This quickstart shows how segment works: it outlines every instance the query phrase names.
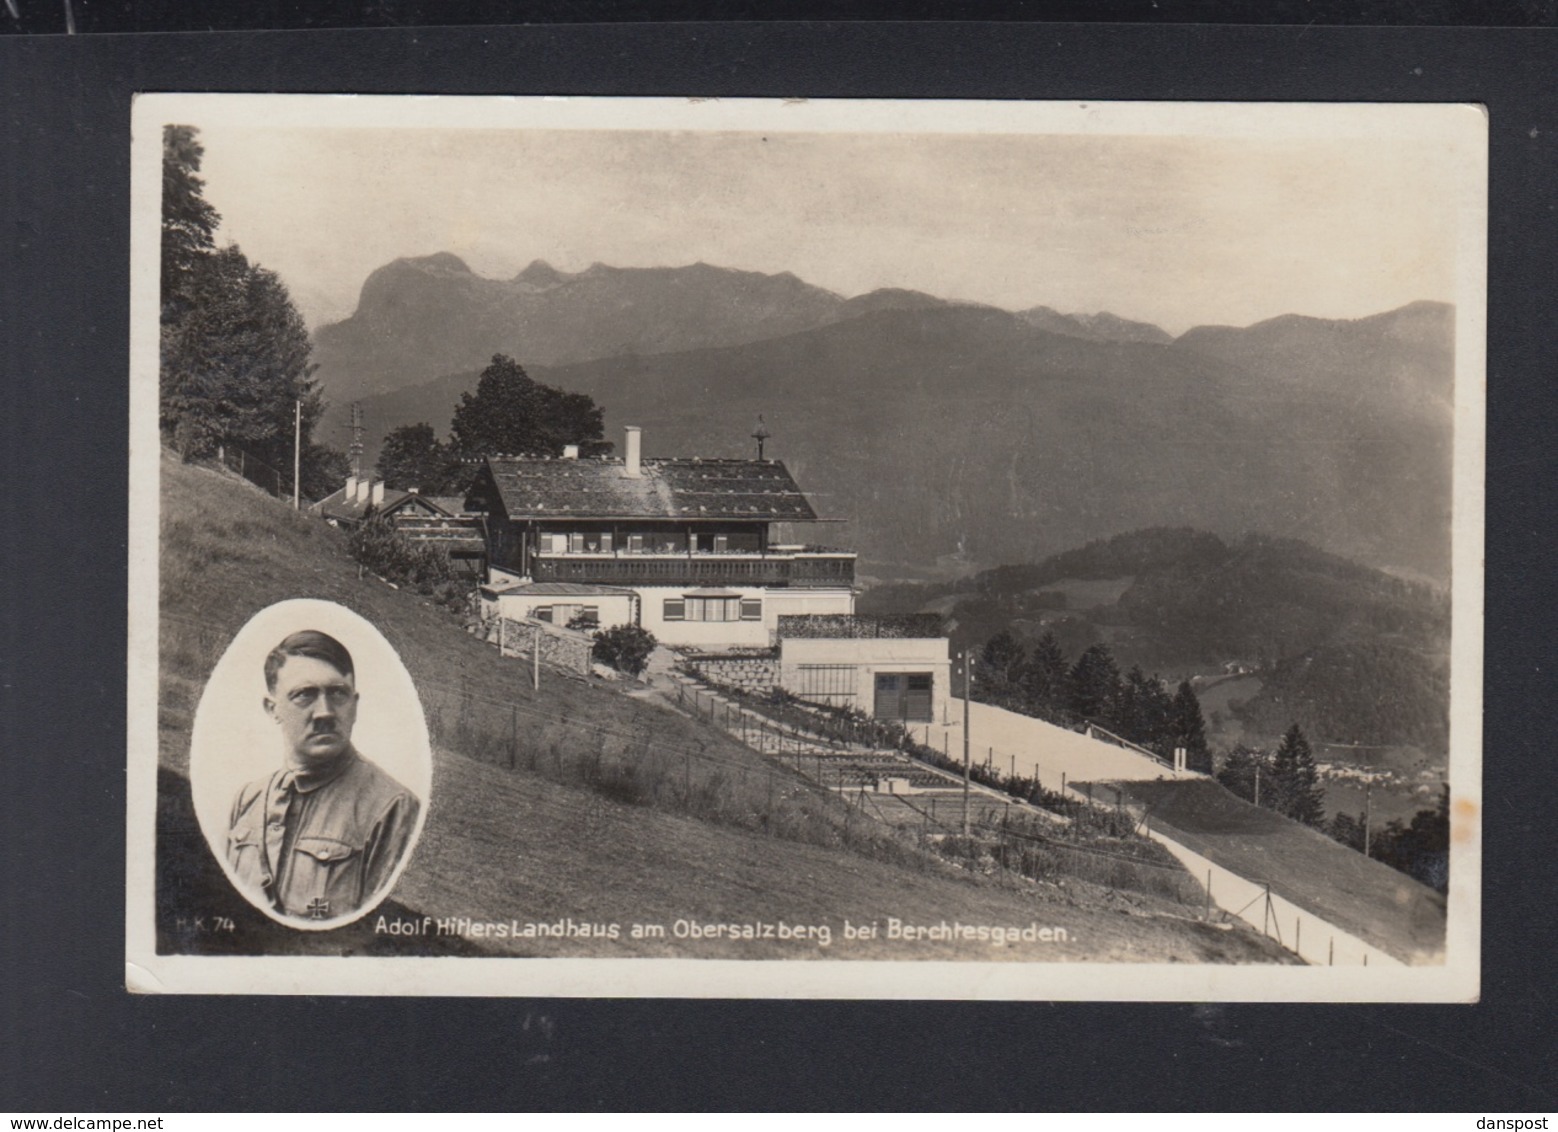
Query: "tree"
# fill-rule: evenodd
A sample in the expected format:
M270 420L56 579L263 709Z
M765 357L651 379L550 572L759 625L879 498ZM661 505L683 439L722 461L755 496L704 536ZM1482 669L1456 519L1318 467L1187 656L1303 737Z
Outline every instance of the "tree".
M1324 790L1320 785L1310 746L1300 727L1295 723L1288 730L1272 761L1273 808L1306 825L1320 826L1324 818Z
M1084 651L1067 676L1067 706L1076 717L1108 727L1115 723L1114 716L1119 697L1120 675L1112 654L1105 644L1095 644Z
M163 130L161 273L161 298L164 323L177 320L187 307L186 285L197 264L214 250L214 235L221 216L203 197L204 181L198 176L204 152L194 127L168 124Z
M396 427L386 437L375 466L375 473L389 487L404 490L416 489L423 494L432 495L444 494L459 480L462 467L453 453L436 439L432 427L425 423Z
M325 445L309 441L303 447L300 463L300 494L303 499L312 500L321 499L340 488L351 469L350 461L345 453Z
M1116 719L1122 736L1132 741L1156 750L1163 747L1170 714L1171 702L1160 680L1146 675L1139 666L1133 666L1124 679L1116 712Z
M1039 714L1053 719L1063 715L1066 694L1067 662L1053 632L1046 630L1032 650L1020 677L1029 708Z
M307 442L325 406L311 379L310 346L308 331L280 279L274 273L251 264L235 245L196 260L184 287L191 306L175 324L164 327L162 361L162 420L186 460L207 455L220 443L233 442L281 470L290 483L295 406L302 401L302 435Z
M1342 813L1337 813L1328 824L1327 832L1335 840L1361 853L1365 848L1366 815L1361 813L1355 817Z
M1017 637L1008 629L1003 629L986 642L980 654L981 679L989 690L999 698L1008 698L1016 689L1019 674L1026 661L1026 649Z
M1443 893L1447 892L1449 867L1449 789L1446 783L1435 808L1417 811L1408 827L1397 820L1390 821L1371 847L1376 858Z
M1206 738L1205 725L1199 702L1189 681L1185 680L1180 683L1169 710L1162 742L1168 755L1182 746L1187 752L1187 768L1204 773L1212 773L1212 761Z
M1266 752L1239 744L1232 749L1216 775L1217 780L1232 793L1248 802L1258 802L1269 807L1272 799L1271 784L1270 759ZM1256 780L1261 779L1262 788L1257 800Z
M480 376L475 394L463 393L451 424L451 446L459 455L468 457L506 454L561 455L565 444L588 445L593 453L603 448L603 410L587 395L567 392L533 381L513 358L498 354Z

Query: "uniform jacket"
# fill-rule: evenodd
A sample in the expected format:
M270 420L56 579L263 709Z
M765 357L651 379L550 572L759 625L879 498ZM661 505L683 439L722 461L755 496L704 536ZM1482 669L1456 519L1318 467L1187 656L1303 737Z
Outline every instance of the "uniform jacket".
M241 788L232 808L227 857L241 884L261 892L270 905L285 916L317 920L332 919L356 912L385 888L405 852L419 812L419 800L386 772L349 749L338 765L313 778L284 769Z

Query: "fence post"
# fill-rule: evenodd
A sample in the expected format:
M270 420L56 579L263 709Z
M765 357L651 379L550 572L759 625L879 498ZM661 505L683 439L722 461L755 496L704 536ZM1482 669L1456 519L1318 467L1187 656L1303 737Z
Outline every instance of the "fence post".
M517 760L517 706L511 706L511 725L508 766L511 771L515 768Z

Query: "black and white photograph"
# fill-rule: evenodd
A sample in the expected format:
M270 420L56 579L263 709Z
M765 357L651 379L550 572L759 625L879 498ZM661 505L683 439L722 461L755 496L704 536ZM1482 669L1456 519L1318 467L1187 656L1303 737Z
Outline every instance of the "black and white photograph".
M213 671L195 714L189 749L189 788L205 839L237 890L259 909L298 928L328 930L368 913L385 894L408 859L429 792L431 754L415 688L387 642L356 614L326 601L292 599L260 611L240 632Z
M1487 116L1457 104L1069 103L150 94L134 103L127 981L135 992L1110 1000L1475 1001L1479 986Z

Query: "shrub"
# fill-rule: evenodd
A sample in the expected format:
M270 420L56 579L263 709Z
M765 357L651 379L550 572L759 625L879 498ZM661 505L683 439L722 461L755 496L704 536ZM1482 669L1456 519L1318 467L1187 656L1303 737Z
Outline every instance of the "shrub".
M596 633L592 654L595 660L633 676L641 674L647 666L649 656L657 645L656 637L640 626L623 624Z
M409 586L426 595L436 595L441 602L446 600L447 592L454 582L454 572L446 551L441 547L423 543L413 543L402 536L391 521L381 516L375 516L360 524L352 531L348 541L349 550L355 560L369 570L395 584Z

